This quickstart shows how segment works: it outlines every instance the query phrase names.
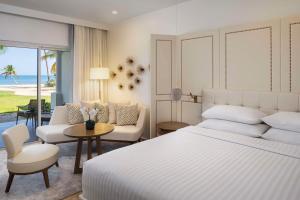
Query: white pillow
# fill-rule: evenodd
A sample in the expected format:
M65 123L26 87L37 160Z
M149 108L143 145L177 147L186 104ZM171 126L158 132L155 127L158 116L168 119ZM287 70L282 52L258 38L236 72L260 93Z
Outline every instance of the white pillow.
M262 119L265 123L275 128L286 130L294 131L296 132L300 132L300 113L298 112L278 112L272 115L268 116L267 116Z
M207 119L217 119L230 121L243 123L248 124L258 124L262 122L261 118L265 117L267 115L262 112L256 109L245 107L229 105L216 105L202 113L202 116Z
M284 143L296 145L300 145L300 133L298 132L296 132L284 130L279 129L271 128L262 136L263 138L268 140L281 142Z
M228 121L215 119L208 119L204 121L197 125L198 126L205 128L224 131L235 133L252 137L258 137L262 136L262 134L268 130L269 126L265 124L260 124L252 125L241 123Z

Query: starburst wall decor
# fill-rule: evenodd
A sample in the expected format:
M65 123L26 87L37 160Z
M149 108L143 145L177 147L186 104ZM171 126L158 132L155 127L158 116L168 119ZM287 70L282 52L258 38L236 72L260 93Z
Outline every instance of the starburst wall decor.
M126 88L129 90L134 90L136 86L141 84L142 81L140 76L144 73L145 73L145 67L144 67L141 65L139 65L135 66L136 61L135 60L133 57L127 57L126 61L125 59L125 64L120 64L117 66L117 70L111 72L110 76L112 80L117 80L122 77L122 74L127 78L128 82L124 84L125 83L121 83L117 84L118 88L122 91L125 87ZM124 73L125 71L125 75Z

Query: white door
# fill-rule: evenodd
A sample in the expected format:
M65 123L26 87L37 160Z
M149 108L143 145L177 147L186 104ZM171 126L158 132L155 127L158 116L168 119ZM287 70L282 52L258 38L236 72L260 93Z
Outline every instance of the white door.
M157 123L164 121L176 120L176 102L172 102L170 97L171 89L175 87L176 75L176 63L175 59L176 43L176 37L167 35L152 35L151 42L151 73L151 96L150 129L150 137L152 138L157 136Z

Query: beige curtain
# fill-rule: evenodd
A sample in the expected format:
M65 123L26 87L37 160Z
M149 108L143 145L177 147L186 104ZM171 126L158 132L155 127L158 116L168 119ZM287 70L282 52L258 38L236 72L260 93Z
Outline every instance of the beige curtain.
M107 67L107 31L75 25L74 28L74 63L73 86L73 102L79 102L82 100L100 100L100 89L98 80L90 80L90 68L97 67ZM103 98L102 101L106 101Z

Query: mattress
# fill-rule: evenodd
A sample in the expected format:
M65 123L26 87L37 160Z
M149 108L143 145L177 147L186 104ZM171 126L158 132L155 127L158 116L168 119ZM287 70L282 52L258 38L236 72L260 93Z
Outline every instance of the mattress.
M248 200L300 200L300 147L236 134L190 126L169 134L110 152L94 158L84 163L83 174L83 198L90 200L183 200L206 200L227 199L233 200L237 199Z

